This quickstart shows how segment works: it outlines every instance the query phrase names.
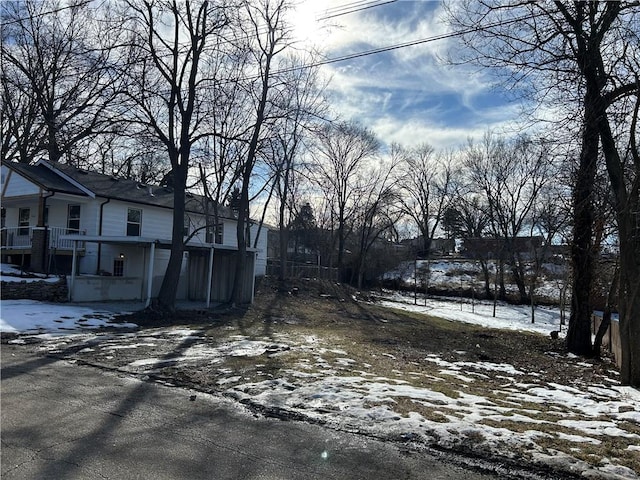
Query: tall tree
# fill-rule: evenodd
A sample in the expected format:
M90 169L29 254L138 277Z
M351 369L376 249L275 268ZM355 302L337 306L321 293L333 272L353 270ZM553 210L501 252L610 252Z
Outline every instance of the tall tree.
M364 174L367 162L375 157L379 151L380 145L377 139L371 131L354 122L327 123L317 134L317 142L315 147L316 167L316 172L314 176L325 196L330 202L332 217L335 221L338 248L337 267L341 271L344 265L344 256L347 235L353 225L349 225L350 209L361 192L355 187Z
M130 61L125 68L133 87L128 90L132 108L131 112L132 122L144 132L155 136L164 146L171 165L168 184L173 190L172 245L168 264L159 293L159 301L163 307L170 311L174 310L177 289L183 257L184 245L184 225L186 185L193 145L211 133L202 129L203 118L208 114L208 106L203 98L208 89L212 87L212 72L207 71L206 56L214 44L213 39L224 31L229 24L228 5L196 0L192 1L167 0L163 1L132 1L127 4L130 14L128 25L131 40Z
M317 70L291 68L283 79L285 87L279 101L283 116L272 129L270 154L267 163L272 173L277 203L279 236L280 268L279 278L283 280L286 276L287 249L289 229L296 207L299 178L305 167L303 157L318 118L322 115L326 107L322 86L319 81ZM290 65L295 66L299 61L293 58Z
M106 10L95 11L91 2L76 0L64 3L51 0L39 1L30 0L22 2L1 2L0 7L2 22L1 62L2 70L2 127L3 131L2 158L28 163L42 156L53 162L73 159L69 155L78 143L107 131L115 131L117 123L112 109L120 93L122 75L114 66L118 63L119 47L119 35Z
M400 198L403 213L414 222L423 240L422 249L425 256L429 256L431 244L441 223L445 210L451 198L453 184L452 180L453 156L447 153L439 154L428 144L423 144L404 152L399 168L398 183L402 194Z
M501 243L501 259L510 263L513 275L519 290L521 303L525 301L527 296L524 276L525 268L523 259L515 245L517 237L523 235L526 226L531 224L534 208L546 183L550 180L551 170L551 162L544 145L536 145L528 139L523 137L507 142L488 131L480 145L470 144L466 152L465 167L470 180L483 194L487 209L489 224L493 234Z
M507 67L511 78L534 93L537 100L555 102L556 107L564 107L571 119L578 117L581 143L573 191L574 227L572 246L573 280L572 307L567 343L570 350L576 353L588 355L592 353L590 324L591 310L590 295L594 268L592 190L601 146L616 204L616 213L620 231L620 253L622 258L620 276L620 293L625 301L621 308L622 364L622 381L634 385L640 385L640 267L632 259L637 258L638 248L636 221L638 198L637 182L640 165L632 152L637 132L637 116L638 80L638 42L637 27L640 14L640 3L636 1L620 2L578 1L572 3L511 1L498 4L481 1L467 1L462 8L454 7L452 17L456 27L467 32L465 44L473 60L489 66ZM615 134L614 123L626 124L627 133L623 138Z
M365 182L358 190L361 194L356 202L356 208L354 212L354 230L358 236L357 249L357 287L362 288L370 253L377 242L392 238L397 223L402 214L402 210L399 206L398 201L400 197L394 176L394 170L398 165L392 155L387 161L366 169L367 175L361 178Z
M242 299L243 280L246 262L247 232L249 220L250 190L255 167L259 159L265 125L275 118L280 118L276 102L272 102L279 92L276 81L275 64L277 57L289 47L291 40L286 15L290 7L289 0L261 0L257 2L246 1L243 8L247 45L251 58L249 65L254 71L246 87L252 100L251 111L251 122L248 131L246 156L239 167L239 176L240 186L236 234L238 250L231 300L232 304L238 304Z

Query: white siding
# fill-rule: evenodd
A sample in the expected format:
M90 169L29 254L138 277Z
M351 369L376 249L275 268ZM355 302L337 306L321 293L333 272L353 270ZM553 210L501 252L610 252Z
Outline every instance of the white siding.
M255 271L255 276L262 276L266 274L267 254L267 249L268 229L264 225L259 232L258 242L256 246L257 250L256 258ZM258 230L258 226L256 224L252 229L252 239L257 234Z
M129 208L134 208L142 211L141 224L141 236L162 239L171 239L172 217L172 210L145 205L131 204L120 201L112 201L103 206L103 216L102 235L107 236L126 236L127 214Z
M226 245L236 247L237 245L237 222L234 220L224 219L223 234L223 244Z
M40 188L25 178L14 171L9 172L9 170L6 166L2 166L2 178L3 180L2 185L4 196L8 198L29 195L38 195L40 192ZM8 182L5 191L5 182Z
M9 228L16 227L18 226L19 214L19 208L30 208L29 217L29 225L34 226L37 224L38 206L37 200L26 200L20 204L20 207L6 207L6 211L5 226Z

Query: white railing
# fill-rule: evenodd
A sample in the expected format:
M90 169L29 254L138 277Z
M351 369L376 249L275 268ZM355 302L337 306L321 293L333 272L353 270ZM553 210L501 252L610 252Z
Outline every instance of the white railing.
M67 235L76 234L83 235L86 233L83 231L79 232L71 231L66 228L60 227L49 227L49 248L53 249L64 250L73 250L73 241L60 239L59 237L63 235ZM84 242L79 242L76 249L84 249Z
M32 248L33 231L35 227L3 227L1 230L1 243L2 247L18 249L28 249ZM64 250L73 250L73 241L69 240L63 240L58 237L69 234L78 233L82 234L85 232L73 232L64 227L48 227L48 245L49 249ZM84 249L84 242L78 243L78 249Z
M22 249L31 247L32 239L32 227L15 227L9 228L3 227L1 230L1 243L2 247L18 248Z

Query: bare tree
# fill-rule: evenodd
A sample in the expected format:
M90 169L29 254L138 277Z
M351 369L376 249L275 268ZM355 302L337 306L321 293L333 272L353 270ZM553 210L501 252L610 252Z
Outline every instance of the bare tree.
M385 243L393 238L396 225L402 213L398 203L399 197L394 176L394 170L398 166L392 155L387 161L366 169L367 174L360 179L366 182L357 189L361 194L356 202L353 221L354 225L353 229L358 236L357 249L357 267L353 273L357 272L357 287L362 288L369 255L377 242Z
M401 193L400 200L403 212L407 216L414 222L420 233L423 243L422 248L425 258L429 256L431 245L441 223L445 210L451 199L452 187L453 155L449 153L437 154L429 144L422 144L401 154L402 161L399 167L398 184Z
M246 156L239 168L239 176L240 188L238 202L237 233L238 254L231 297L231 301L234 305L241 300L243 274L246 263L247 231L249 219L250 193L251 183L262 145L264 129L273 119L281 117L276 99L281 92L277 87L275 61L290 45L291 40L286 14L290 6L288 0L262 0L258 2L244 2L244 21L247 28L251 60L248 65L254 69L254 75L246 87L251 99L251 120L247 135L248 140Z
M180 2L176 0L167 0L162 2L128 2L128 8L131 15L128 23L131 40L130 61L125 69L133 86L128 92L132 107L132 122L144 132L154 136L164 145L171 164L170 174L166 178L166 185L173 189L172 247L168 264L159 293L159 300L162 306L172 312L174 308L184 249L184 222L186 185L193 145L211 133L201 129L203 118L208 114L207 105L203 100L204 94L212 85L210 72L206 71L205 58L215 39L229 25L228 6L209 3L205 0Z
M455 182L454 191L450 204L443 214L443 228L456 238L467 239L477 239L483 237L488 233L489 223L488 208L483 202L482 196L477 192L475 187L467 184L463 178ZM484 291L486 298L491 298L492 294L489 261L494 259L489 257L489 250L469 252L479 262L483 276L484 284Z
M530 224L534 207L544 186L550 180L551 164L544 145L536 145L526 138L520 138L508 143L488 131L480 145L470 144L466 152L465 165L470 182L481 191L487 206L488 218L492 233L502 244L499 259L511 263L512 273L520 294L520 301L524 302L527 296L525 282L525 263L514 243Z
M67 4L46 0L47 1L3 2L0 8L3 23L1 49L3 102L2 107L2 125L3 129L2 158L27 163L41 156L55 163L66 158L69 162L74 148L79 142L117 128L112 107L120 92L121 75L115 66L118 62L118 37L106 10L94 11L94 6L85 1L75 0Z
M317 119L321 117L326 107L322 86L319 81L317 70L295 68L295 64L307 63L293 57L290 61L291 67L283 78L285 87L280 98L279 106L282 111L282 118L273 126L267 163L273 176L273 185L278 207L278 216L280 263L279 279L286 279L286 265L289 227L296 209L298 180L301 176L301 171L306 168L303 158Z
M326 197L330 201L332 222L335 227L337 242L337 267L341 272L343 268L346 239L353 226L349 224L349 219L354 202L362 192L355 187L363 175L366 162L378 154L379 142L371 131L354 122L340 122L333 124L327 124L318 131L315 152L316 169L315 178Z
M556 107L564 107L569 119L579 118L580 151L573 188L574 232L572 244L573 281L572 308L567 341L570 350L579 354L592 355L590 318L592 313L590 297L594 265L593 236L592 187L601 145L616 202L617 219L620 229L620 252L621 256L620 291L625 304L621 305L622 367L622 381L635 386L640 383L640 269L634 260L638 254L636 218L640 201L637 184L639 165L633 153L637 128L638 92L638 18L640 14L640 3L635 1L621 2L534 2L514 1L497 5L482 1L470 1L452 11L455 26L467 32L465 39L473 60L486 65L508 68L514 81L531 92L538 101L554 101ZM623 137L616 134L616 125L626 125L627 134ZM622 111L622 120L616 114Z

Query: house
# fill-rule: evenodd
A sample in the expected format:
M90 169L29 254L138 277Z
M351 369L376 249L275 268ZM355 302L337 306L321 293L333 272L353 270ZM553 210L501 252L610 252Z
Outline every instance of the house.
M173 189L166 186L144 185L135 181L84 170L63 164L53 164L42 160L33 165L2 162L2 212L1 251L3 260L22 265L35 271L67 274L70 297L74 301L139 300L149 301L157 297L170 254L173 213ZM187 193L184 224L185 248L177 299L221 302L229 299L235 273L235 259L238 253L236 235L237 222L233 211L228 207L218 206L217 222L213 214L215 205L198 195ZM243 282L243 300L252 301L256 276L264 275L266 268L267 230L253 223L250 229L252 244L257 237L256 248L247 248L247 259Z
M427 258L428 256L441 255L448 255L455 252L455 239L439 238L435 238L428 240L429 247L429 251L428 255L426 254L424 244L425 246L424 237L421 235L415 238L401 240L400 244L407 247L419 257L422 258Z
M502 238L489 237L479 238L464 238L461 253L470 258L484 258L494 259L509 253L517 255L526 259L530 258L542 249L543 243L543 237L537 236L523 236L525 237Z

